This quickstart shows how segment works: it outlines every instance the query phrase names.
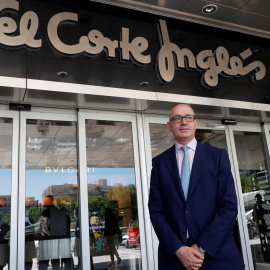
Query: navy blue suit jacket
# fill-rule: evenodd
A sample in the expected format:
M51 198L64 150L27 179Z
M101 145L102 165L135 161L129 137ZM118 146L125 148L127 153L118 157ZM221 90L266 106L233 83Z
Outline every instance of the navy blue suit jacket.
M159 241L159 270L181 269L185 269L174 253L182 246L191 245L195 243L203 248L207 253L203 264L200 269L205 270L240 270L244 269L244 264L240 254L236 246L232 233L232 228L237 215L237 200L235 192L234 181L231 172L230 164L226 150L202 144L198 141L193 163L187 200L185 201L178 169L174 145L169 149L153 159L152 164L152 168L149 201L148 205L150 213L151 220ZM190 237L188 244L186 237L187 229Z

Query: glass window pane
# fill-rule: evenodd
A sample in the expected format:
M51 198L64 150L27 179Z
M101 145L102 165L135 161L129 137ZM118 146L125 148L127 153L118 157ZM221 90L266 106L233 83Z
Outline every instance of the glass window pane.
M169 131L166 124L150 124L150 136L151 142L152 158L160 154L166 150L174 144L174 138L173 134ZM222 130L196 129L196 139L202 143L225 149L227 149L226 139L225 136L225 132Z
M0 118L0 184L1 188L0 195L0 269L8 270L8 268L10 253L10 247L9 243L10 237L10 227L11 219L10 221L11 201L11 196L12 166L11 162L12 160L12 119L4 118Z
M86 120L86 138L88 177L88 194L89 216L91 253L95 269L108 269L108 266L116 266L120 264L121 269L141 269L141 261L140 242L139 225L137 203L137 192L136 187L131 123L125 122Z
M265 164L265 158L263 149L262 134L253 132L234 132L235 143L242 189L246 218L254 266L255 269L261 269L260 266L262 263L270 266L269 262L270 258L269 246L270 242L270 219L268 203L270 198L269 195L269 184L268 173Z
M27 120L26 129L26 183L25 206L25 269L64 269L72 269L72 267L78 265L78 259L75 242L77 217L76 212L78 197L77 166L76 147L76 122L33 120Z

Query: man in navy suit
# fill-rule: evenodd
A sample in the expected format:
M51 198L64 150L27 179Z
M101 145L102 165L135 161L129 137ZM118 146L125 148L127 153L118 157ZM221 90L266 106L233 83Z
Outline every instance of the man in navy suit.
M234 184L227 152L225 150L202 144L195 139L195 134L197 123L194 112L191 107L181 103L171 110L169 121L167 125L169 130L173 133L175 140L175 145L153 159L152 167L149 202L150 217L159 241L159 248L158 253L160 270L170 270L182 269L195 270L199 269L206 270L244 270L244 264L233 237L232 230L237 214L237 201ZM183 166L183 171L189 170L189 176L183 175L181 170ZM187 182L188 177L188 184L186 189L183 182ZM183 146L187 146L187 151L183 151Z

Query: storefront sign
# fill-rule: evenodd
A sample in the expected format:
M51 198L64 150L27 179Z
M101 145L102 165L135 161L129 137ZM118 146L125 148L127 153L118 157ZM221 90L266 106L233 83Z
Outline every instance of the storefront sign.
M45 167L45 172L48 173L75 173L73 172L77 173L79 171L76 168L72 167L65 168L63 167ZM87 168L87 172L90 172L90 168Z
M188 48L180 48L175 44L170 42L167 26L165 20L159 20L160 32L161 47L158 53L156 62L158 79L163 83L168 83L172 81L175 75L175 70L183 68L188 70L195 69L204 72L202 76L202 85L207 88L211 88L218 85L219 75L227 77L235 76L236 77L243 76L253 71L252 78L253 81L264 79L266 72L265 65L259 61L255 61L245 66L243 61L252 55L252 51L249 48L240 53L240 57L236 56L229 57L228 51L222 46L218 47L215 51L209 50L204 50L195 56ZM61 24L73 22L74 23L78 22L78 13L63 12L54 15L48 22L47 33L51 45L59 52L66 55L73 56L83 53L93 56L99 54L105 50L108 57L113 58L117 57L115 53L116 49L120 50L121 60L125 61L132 60L141 65L145 65L151 63L151 55L146 53L148 46L148 41L143 37L137 37L132 40L129 39L129 33L130 29L122 27L120 40L112 40L106 37L99 31L94 29L89 32L87 36L81 36L77 44L71 45L65 44L60 38L58 34L59 30ZM10 47L16 47L25 45L36 50L42 46L42 39L35 39L39 24L39 20L37 14L32 11L27 11L21 18L19 25L19 35L15 36L13 35L17 30L17 23L10 17L0 17L0 43ZM2 0L0 3L0 11L7 9L11 9L19 11L19 2L12 0Z

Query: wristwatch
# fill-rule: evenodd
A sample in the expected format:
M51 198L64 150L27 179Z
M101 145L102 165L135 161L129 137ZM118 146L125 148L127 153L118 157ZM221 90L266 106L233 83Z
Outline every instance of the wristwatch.
M198 247L201 253L205 254L206 251L201 247L199 245Z

